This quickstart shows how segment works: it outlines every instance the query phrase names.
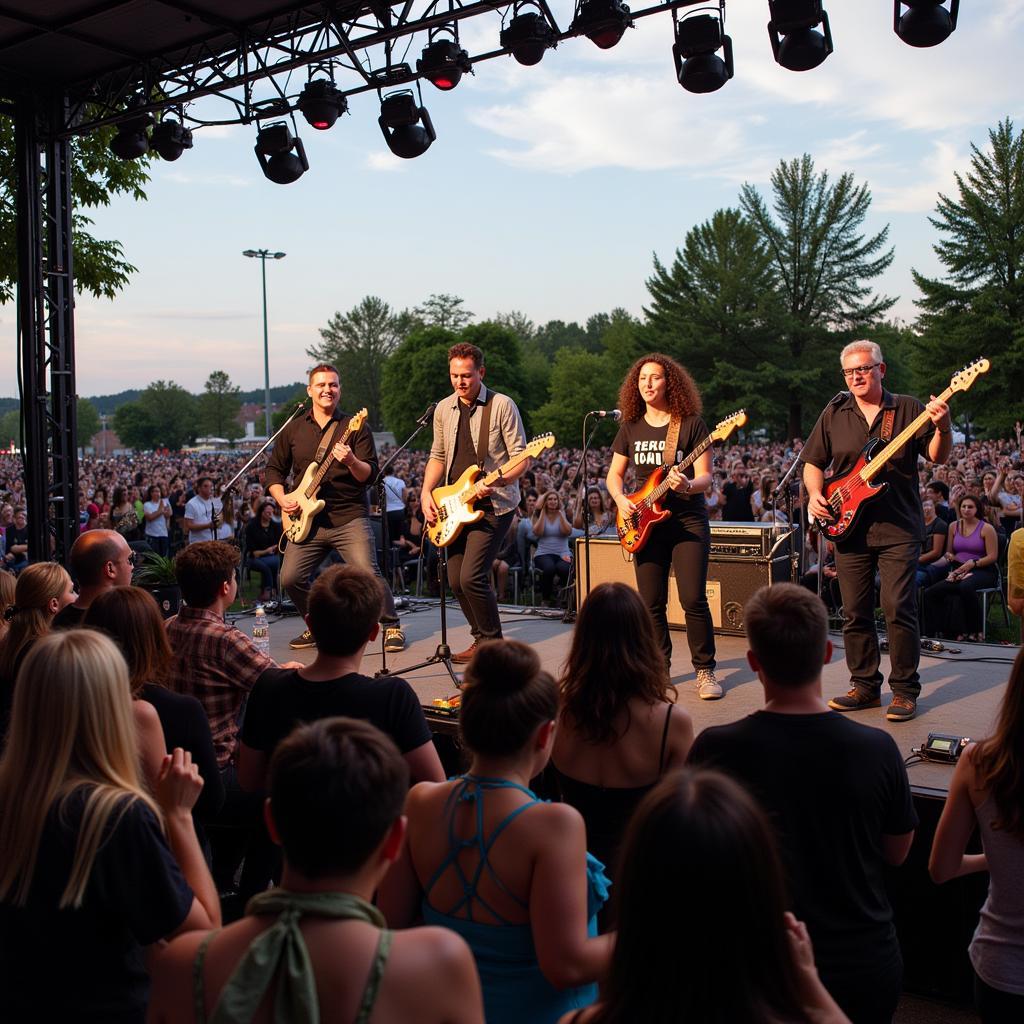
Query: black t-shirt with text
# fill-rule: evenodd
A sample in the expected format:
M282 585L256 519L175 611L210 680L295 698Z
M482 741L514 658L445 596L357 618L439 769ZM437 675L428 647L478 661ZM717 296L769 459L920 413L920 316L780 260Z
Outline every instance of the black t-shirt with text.
M613 443L613 451L628 458L636 470L637 490L642 488L653 471L662 465L664 449L668 431L668 424L659 427L651 426L642 415L638 420L621 424ZM701 417L693 415L682 418L676 450L676 463L681 462L692 450L709 436L710 432ZM703 492L684 496L673 490L669 490L661 502L662 506L674 512L706 511ZM692 465L683 472L691 481L695 475Z

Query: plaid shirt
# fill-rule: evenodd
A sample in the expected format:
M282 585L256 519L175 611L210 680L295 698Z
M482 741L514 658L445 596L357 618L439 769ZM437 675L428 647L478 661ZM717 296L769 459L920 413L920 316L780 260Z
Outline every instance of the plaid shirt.
M266 669L276 667L275 662L255 649L249 637L211 611L183 606L178 614L166 622L167 634L175 658L174 673L171 684L176 691L196 697L203 706L209 719L218 767L223 770L228 764L235 749L242 710L247 696L258 678Z

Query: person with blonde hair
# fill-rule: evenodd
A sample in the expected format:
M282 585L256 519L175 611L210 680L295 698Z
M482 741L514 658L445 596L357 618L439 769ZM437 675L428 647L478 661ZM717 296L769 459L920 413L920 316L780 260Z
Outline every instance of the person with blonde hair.
M0 615L8 625L7 636L0 650L0 750L3 745L12 706L15 681L19 667L34 643L49 631L57 613L76 599L70 575L58 564L53 562L41 562L27 566L17 578L13 600L0 610Z
M0 986L8 1019L143 1022L149 986L143 947L184 931L220 925L219 902L195 835L190 810L203 785L188 753L179 748L165 758L152 796L141 785L127 665L112 640L90 629L53 633L39 640L21 665L15 694L9 743L0 764Z

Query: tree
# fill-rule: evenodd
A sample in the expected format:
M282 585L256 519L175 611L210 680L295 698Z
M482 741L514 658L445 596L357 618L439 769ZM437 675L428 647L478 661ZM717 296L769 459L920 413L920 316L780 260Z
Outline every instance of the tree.
M125 194L138 201L147 199L143 187L149 179L147 172L148 157L132 160L120 160L110 152L109 143L116 129L107 126L71 141L71 186L75 211L72 223L75 285L78 291L87 291L98 297L112 298L126 283L136 268L123 258L123 249L118 241L98 239L88 231L93 222L82 210L108 205L114 195ZM13 119L0 117L0 304L13 299L17 272L15 208L16 204L16 157Z
M232 441L243 433L237 419L241 406L239 387L231 383L229 375L220 369L211 373L204 384L204 391L197 401L199 431L207 436L220 437Z
M137 450L148 450L156 447L154 425L148 413L139 401L124 403L116 409L113 419L113 427L120 440L126 447Z
M560 320L551 320L538 329L533 340L537 350L548 359L552 359L559 349L565 347L573 347L584 350L589 349L587 333L578 323L572 322L567 324Z
M148 385L137 401L119 406L114 415L114 428L121 440L129 447L137 449L153 449L163 447L176 450L193 441L196 435L197 407L196 399L182 387L171 381L158 380Z
M335 365L339 370L346 407L354 410L366 406L372 429L382 429L382 385L384 365L412 326L409 313L396 314L384 300L375 296L368 296L346 314L336 313L320 332L323 344L307 348L307 354L314 360Z
M0 417L0 449L7 449L12 442L16 447L21 448L21 425L19 409L10 409Z
M896 299L871 294L869 283L892 263L893 249L884 250L889 226L869 238L859 233L870 206L872 196L866 185L857 186L848 172L831 184L827 171L815 175L813 159L806 154L800 159L781 161L771 177L774 217L760 193L750 183L741 187L741 209L760 234L772 258L785 313L777 358L771 362L770 386L779 387L788 400L788 437L803 435L803 409L808 400L819 406L838 379L835 345L876 324Z
M620 381L609 372L608 357L576 348L561 348L555 357L551 375L551 399L533 413L533 428L539 432L552 431L560 444L574 446L581 445L583 420L588 410L613 408Z
M914 270L914 279L923 296L917 302L921 312L917 322L918 334L913 343L914 360L922 391L938 392L947 376L982 354L992 361L993 371L978 380L954 414L966 412L984 430L1008 434L1020 413L1019 397L1024 391L1024 136L1014 133L1013 123L1007 117L989 132L989 149L984 153L973 143L969 172L956 175L957 197L939 196L934 217L929 220L942 236L933 248L947 272L944 279L930 279Z
M383 410L385 422L399 440L404 440L413 430L429 401L438 401L451 394L448 372L447 350L459 339L453 332L439 327L421 327L412 331L400 344L384 367L383 380ZM429 425L413 443L413 448L428 449L433 435Z
M297 405L309 399L305 385L299 385L290 396L286 397L277 411L272 414L272 431L276 432L282 427L296 409Z
M78 445L83 448L89 445L93 436L101 430L101 421L98 413L92 403L87 399L79 397L76 403L76 418L78 441Z
M457 332L467 325L473 318L475 314L462 308L464 301L461 297L445 293L431 295L422 305L414 307L413 314L425 327L436 327Z

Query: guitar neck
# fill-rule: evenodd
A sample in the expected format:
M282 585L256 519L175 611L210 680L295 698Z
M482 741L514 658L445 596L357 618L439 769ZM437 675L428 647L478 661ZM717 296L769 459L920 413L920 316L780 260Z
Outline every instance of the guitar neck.
M352 432L350 425L346 430L340 440L331 445L330 449L322 461L319 468L312 478L306 493L308 497L311 497L319 487L323 478L335 460L334 449L335 445L339 443L346 444Z
M512 458L502 466L488 474L481 480L476 483L490 487L501 479L505 472L515 468L528 458L531 457L529 449L525 449L521 452Z
M677 464L680 471L684 470L694 463L710 446L713 442L713 437L710 435L696 446L686 458ZM669 485L666 478L647 496L651 502L660 500L669 489Z
M902 449L905 444L915 435L920 428L929 418L929 413L925 409L903 430L888 443L883 450L862 468L859 475L865 482L871 481L877 474L881 472L887 462ZM938 396L938 400L947 401L953 394L953 388L947 388Z

